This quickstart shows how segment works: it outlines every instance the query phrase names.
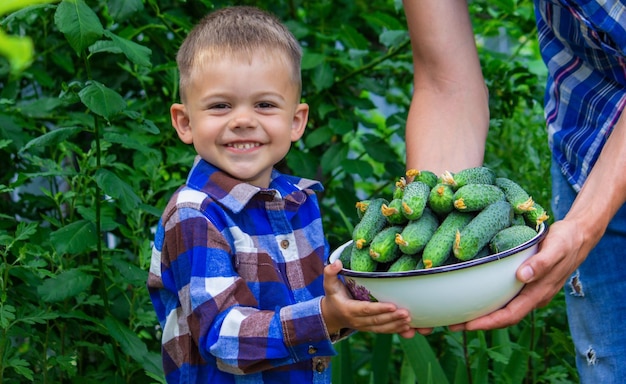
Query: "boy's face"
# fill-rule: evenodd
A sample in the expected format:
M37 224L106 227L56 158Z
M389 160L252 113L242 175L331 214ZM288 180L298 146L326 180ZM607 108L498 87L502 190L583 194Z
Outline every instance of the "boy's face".
M181 140L188 144L193 144L195 149L203 159L238 179L260 187L268 188L273 166L287 154L292 142L297 141L303 134L308 119L308 105L299 103L296 86L291 77L291 69L277 53L256 54L249 60L229 56L208 62L195 72L190 85L186 92L186 104L173 104L171 110L172 122Z

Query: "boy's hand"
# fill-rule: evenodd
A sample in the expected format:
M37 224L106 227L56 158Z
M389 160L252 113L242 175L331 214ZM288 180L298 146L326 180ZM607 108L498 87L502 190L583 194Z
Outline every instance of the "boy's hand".
M343 328L348 328L379 333L397 333L401 336L407 338L413 337L416 331L410 325L410 315L406 309L399 309L393 303L371 302L352 299L344 284L339 280L338 275L342 267L341 261L337 260L335 262L326 266L324 270L324 283L325 297L321 300L322 312L329 334L335 333Z

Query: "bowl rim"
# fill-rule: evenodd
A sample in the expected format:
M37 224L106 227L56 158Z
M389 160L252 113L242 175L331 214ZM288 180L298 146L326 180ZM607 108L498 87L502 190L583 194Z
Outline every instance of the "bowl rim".
M520 252L537 244L543 240L547 234L548 230L548 224L541 222L537 235L531 239L513 248L494 254L471 260L431 268L397 272L388 272L384 271L372 272L365 272L355 271L344 268L339 272L343 275L352 277L371 278L381 278L410 277L424 275L428 275L465 269L473 266L486 264L506 258ZM350 240L341 246L346 246L353 241Z

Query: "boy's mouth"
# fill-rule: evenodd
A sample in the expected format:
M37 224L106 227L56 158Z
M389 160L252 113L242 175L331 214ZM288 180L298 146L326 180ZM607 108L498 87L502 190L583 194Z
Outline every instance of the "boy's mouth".
M227 144L227 147L244 150L249 149L256 147L259 147L261 144L257 142L248 142L244 143L231 143Z

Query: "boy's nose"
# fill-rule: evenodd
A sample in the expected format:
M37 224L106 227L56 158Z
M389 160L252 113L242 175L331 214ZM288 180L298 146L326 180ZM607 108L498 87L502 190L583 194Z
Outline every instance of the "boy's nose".
M254 117L253 112L246 109L242 109L237 111L230 123L231 129L242 128L250 128L256 126Z

